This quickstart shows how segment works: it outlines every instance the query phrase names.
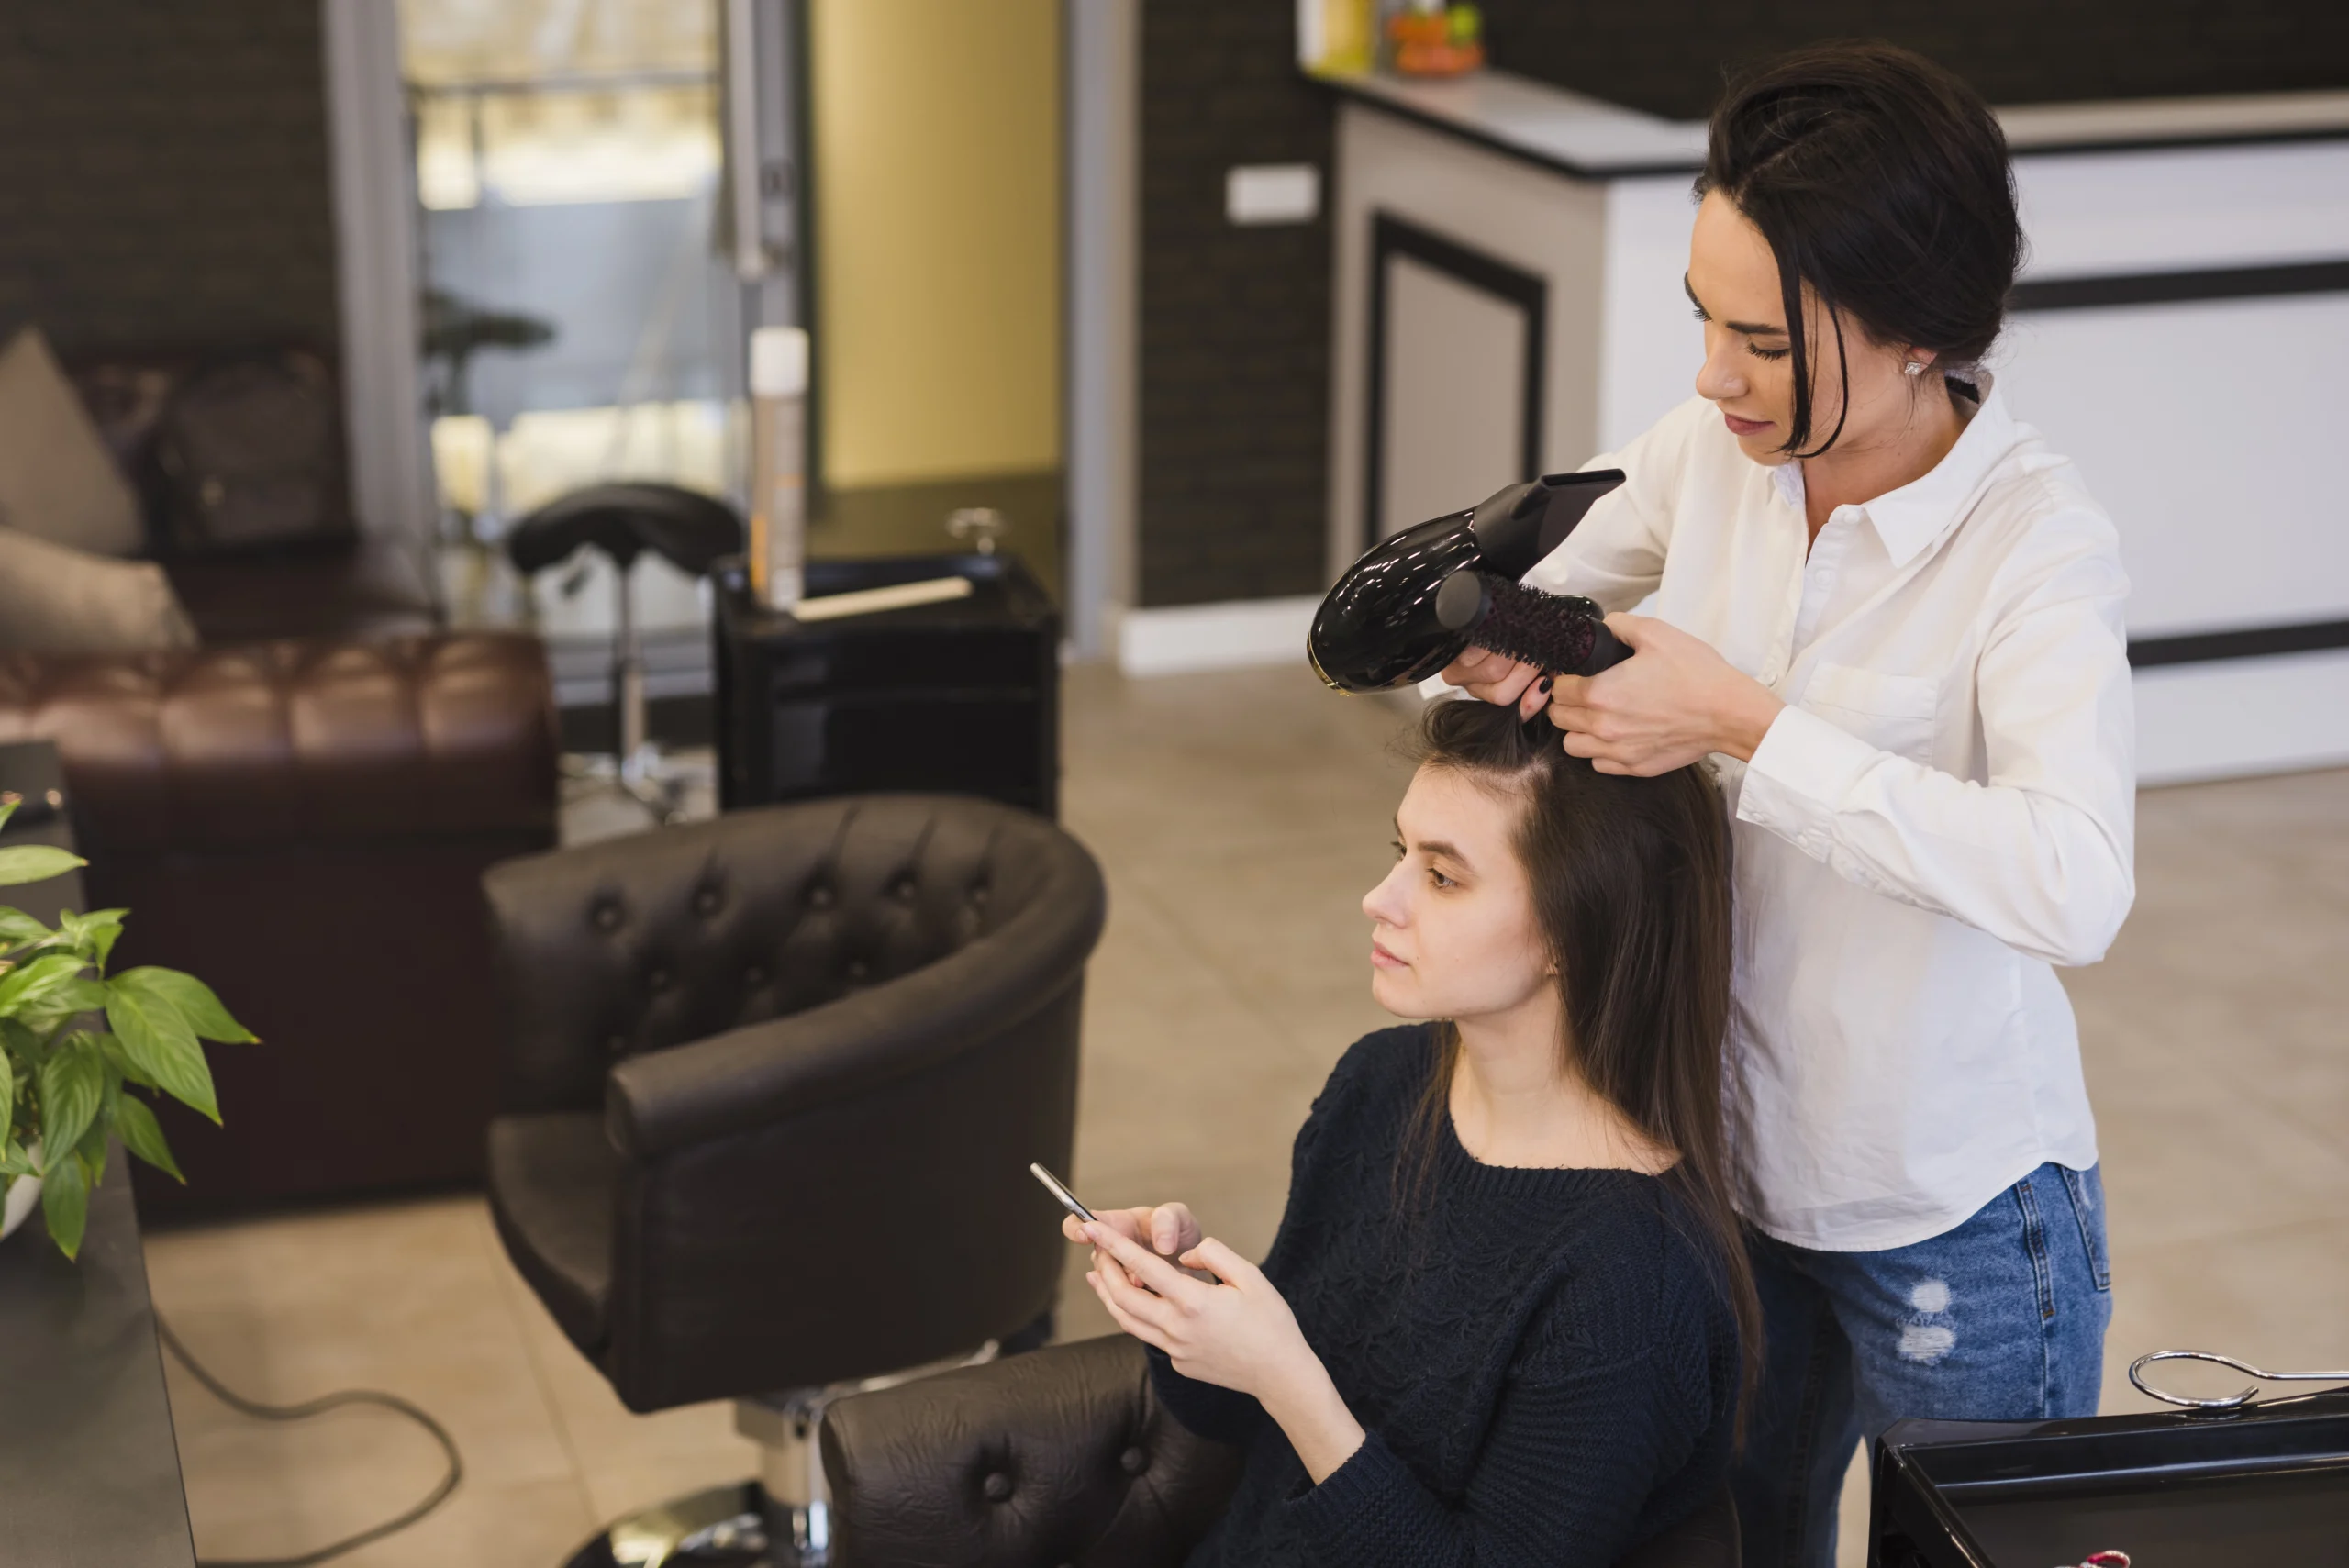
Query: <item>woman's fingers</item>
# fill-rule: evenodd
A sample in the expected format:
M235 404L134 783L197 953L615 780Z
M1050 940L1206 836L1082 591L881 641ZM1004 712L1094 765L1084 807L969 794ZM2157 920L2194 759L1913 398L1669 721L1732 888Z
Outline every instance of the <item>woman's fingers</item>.
M1119 1328L1123 1331L1162 1351L1169 1349L1165 1335L1153 1324L1143 1320L1126 1310L1113 1296L1111 1284L1106 1276L1097 1272L1086 1273L1085 1278Z
M1445 683L1462 688L1481 700L1502 706L1520 702L1541 672L1503 655L1471 646L1441 673Z
M1097 1246L1108 1253L1136 1280L1163 1297L1173 1296L1178 1289L1196 1288L1197 1283L1189 1279L1168 1261L1107 1227L1094 1227L1087 1231Z
M1173 1257L1196 1245L1201 1235L1200 1229L1186 1205L1176 1202L1159 1206L1152 1211L1146 1234L1152 1250L1163 1256Z
M1247 1285L1262 1279L1261 1270L1215 1238L1205 1238L1178 1261L1187 1267L1201 1269L1231 1285Z
M1163 1329L1174 1308L1163 1298L1133 1280L1128 1271L1112 1260L1097 1258L1095 1273L1101 1280L1103 1288L1120 1309L1131 1318Z
M1463 687L1489 681L1505 673L1508 662L1505 657L1471 645L1441 672L1442 678L1449 684Z

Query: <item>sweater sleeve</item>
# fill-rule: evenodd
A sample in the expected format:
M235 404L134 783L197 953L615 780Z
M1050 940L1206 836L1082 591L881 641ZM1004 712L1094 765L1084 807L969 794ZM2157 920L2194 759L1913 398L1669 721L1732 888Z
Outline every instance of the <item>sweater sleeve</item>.
M1609 1333L1597 1342L1564 1342L1532 1360L1505 1388L1475 1466L1456 1504L1432 1493L1375 1430L1339 1471L1286 1503L1316 1568L1457 1568L1540 1564L1544 1568L1609 1568L1633 1544L1632 1532L1649 1496L1687 1464L1714 1417L1708 1397L1680 1369L1706 1364L1709 1348L1694 1314L1681 1329L1650 1333L1646 1345Z
M1173 1368L1169 1356L1153 1346L1147 1349L1151 1379L1160 1403L1188 1430L1208 1440L1244 1446L1265 1426L1268 1418L1254 1396L1186 1377Z

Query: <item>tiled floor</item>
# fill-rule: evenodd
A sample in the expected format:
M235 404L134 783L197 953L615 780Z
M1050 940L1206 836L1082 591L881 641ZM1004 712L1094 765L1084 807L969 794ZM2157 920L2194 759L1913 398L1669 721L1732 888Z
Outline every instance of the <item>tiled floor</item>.
M1384 1018L1365 996L1358 895L1384 872L1388 819L1408 772L1388 748L1404 709L1329 695L1298 672L1139 683L1085 668L1069 672L1065 819L1108 867L1114 909L1091 972L1076 1185L1111 1205L1181 1196L1243 1252L1263 1248L1278 1217L1290 1137L1337 1052ZM2349 1361L2349 773L2322 773L2153 793L2142 798L2138 910L2107 963L2072 975L2101 1124L2118 1287L2107 1406L2141 1405L2121 1376L2130 1356L2162 1345L2210 1345L2278 1365ZM156 1298L187 1340L238 1388L285 1401L358 1383L395 1390L434 1410L454 1430L469 1466L463 1488L432 1518L346 1560L357 1565L553 1563L600 1518L709 1480L748 1473L752 1457L720 1405L635 1418L568 1346L504 1260L477 1200L456 1198L152 1237L149 1251ZM429 1441L390 1416L358 1410L291 1429L255 1427L174 1373L173 1395L199 1548L207 1557L289 1553L392 1513L430 1485L438 1462ZM1076 1337L1108 1330L1073 1262L1063 1331Z

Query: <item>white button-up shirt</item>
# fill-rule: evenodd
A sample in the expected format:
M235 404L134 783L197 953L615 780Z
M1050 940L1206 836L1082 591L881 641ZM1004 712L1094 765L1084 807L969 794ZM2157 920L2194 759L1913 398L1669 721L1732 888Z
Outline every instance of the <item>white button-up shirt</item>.
M1949 454L1923 478L1870 502L1836 508L1809 550L1800 465L1764 468L1744 457L1714 407L1693 398L1620 451L1592 461L1629 475L1525 581L1621 610L1653 594L1652 614L1704 639L1787 702L1749 764L1717 758L1734 818L1736 958L1729 1118L1746 1216L1774 1237L1815 1250L1862 1251L1903 1246L1949 1230L2043 1162L2086 1169L2098 1159L2071 1007L2051 967L2101 958L2133 901L2133 724L2122 612L2127 588L2113 527L2071 468L1990 389Z

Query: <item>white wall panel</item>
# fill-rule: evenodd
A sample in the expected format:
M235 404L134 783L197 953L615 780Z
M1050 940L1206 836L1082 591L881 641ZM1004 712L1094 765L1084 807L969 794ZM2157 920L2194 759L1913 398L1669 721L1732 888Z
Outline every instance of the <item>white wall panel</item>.
M2137 707L2139 779L2148 785L2349 763L2349 650L2157 667L2139 672L2133 684Z
M1598 450L1615 450L1692 395L1702 355L1702 333L1683 285L1696 207L1687 175L1618 181L1609 186L1604 272Z
M2015 164L2023 226L2031 249L2025 276L2045 277L2145 272L2349 258L2349 142L2309 142L2022 157Z
M2332 295L2031 313L2017 317L2001 349L2001 385L2016 416L2042 429L2054 450L2072 458L2120 530L2132 583L2130 629L2137 636L2349 617L2349 512L2338 460L2349 403L2339 389L2343 365L2349 364L2349 295Z
M1459 508L1520 479L1527 325L1524 309L1399 253L1389 258L1386 288L1387 334L1382 418L1381 536Z
M1333 310L1330 495L1330 571L1341 571L1362 549L1368 348L1367 330L1372 217L1382 210L1545 280L1549 290L1542 464L1546 470L1575 466L1596 449L1601 232L1605 218L1604 186L1564 176L1375 111L1346 104L1339 113L1337 195L1331 206L1336 259Z

